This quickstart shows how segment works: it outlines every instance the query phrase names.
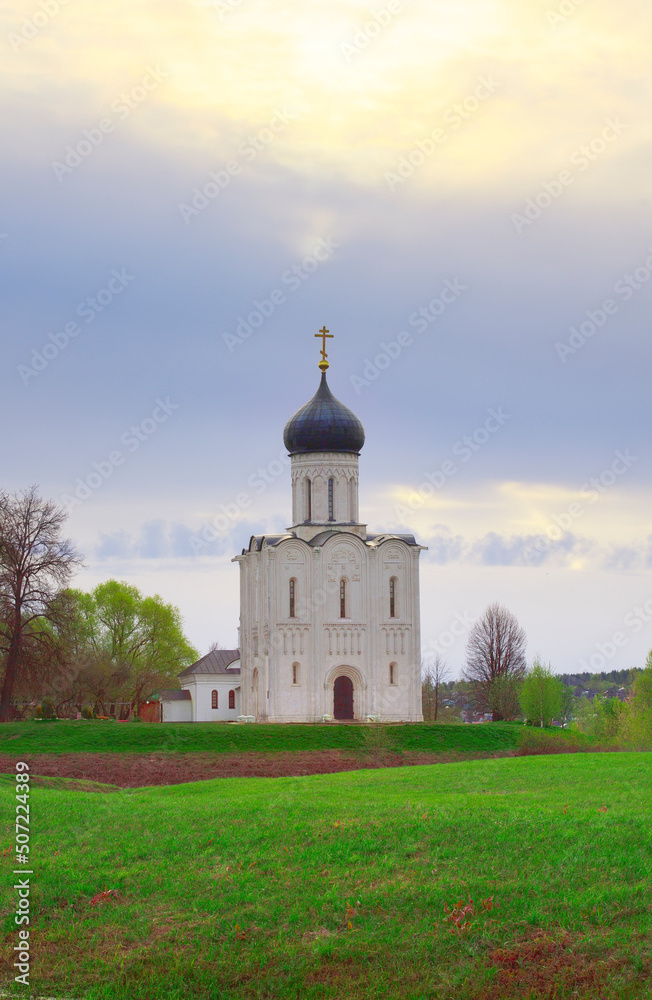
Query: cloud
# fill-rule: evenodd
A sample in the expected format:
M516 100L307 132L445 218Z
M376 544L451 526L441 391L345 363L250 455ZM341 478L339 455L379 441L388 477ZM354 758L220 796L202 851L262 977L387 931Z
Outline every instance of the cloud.
M133 538L126 531L116 531L111 533L99 532L99 536L100 540L95 549L95 557L100 561L116 558L126 558L134 554Z
M287 526L285 519L272 515L263 526L260 522L246 521L237 521L226 531L211 529L210 522L206 521L193 527L178 521L170 522L160 519L143 522L135 533L120 529L110 532L99 531L99 539L93 549L93 557L100 562L114 559L129 560L193 560L199 557L222 558L226 556L234 556L246 548L252 535L285 533Z
M180 149L207 152L215 159L232 159L240 143L266 124L275 109L299 103L311 110L277 137L262 155L271 162L291 164L310 177L335 171L365 185L382 185L383 174L439 127L447 136L419 171L415 188L443 186L479 190L498 182L506 191L562 170L577 144L591 140L606 116L627 109L633 128L621 148L633 151L631 186L645 182L641 128L648 125L645 88L637 84L648 75L648 53L641 24L649 22L649 10L631 0L627 19L595 2L555 30L538 4L531 9L520 0L480 0L434 5L428 0L414 0L369 37L354 59L347 59L346 48L373 18L366 0L335 0L327 5L312 4L300 13L281 0L245 0L220 3L157 4L156 17L147 16L146 4L106 0L101 23L87 5L64 6L47 27L14 53L10 71L21 105L46 105L70 142L76 129L91 128L137 86L150 66L164 75L162 83L119 125ZM491 99L476 109L471 97L483 77L500 84ZM22 18L9 10L0 19L4 36L20 31ZM26 137L27 149L36 149L39 139Z
M256 533L283 531L290 520L289 472L273 476L262 494L254 483L278 461L283 424L317 389L315 330L325 322L336 335L329 378L334 394L358 413L368 432L361 463L361 516L372 530L398 530L391 484L406 483L412 491L449 461L456 474L407 520L403 529L424 540L437 578L500 579L529 582L532 613L550 630L541 598L556 566L567 570L566 646L586 599L574 572L588 567L583 588L597 580L593 613L600 622L615 600L604 581L652 565L648 452L650 340L646 333L652 282L641 268L649 253L651 223L646 152L652 127L647 106L649 0L630 0L627 17L603 0L580 4L555 28L547 15L562 4L523 4L522 0L408 3L381 31L363 33L373 14L367 0L297 5L275 0L132 1L106 0L100 22L90 4L63 4L34 38L6 52L1 158L10 198L3 217L5 352L0 388L7 409L21 413L21 435L4 441L5 486L16 490L37 478L45 494L57 498L120 448L124 431L143 420L161 394L180 404L175 419L117 467L102 488L71 514L70 530L98 560L97 572L124 570L157 589L162 578L202 629L216 612L205 579L224 575L217 634L228 635L237 620L237 567L228 562ZM132 286L25 385L17 369L53 346L80 306L123 266L136 276ZM639 288L563 363L554 345L590 328L623 275L637 272ZM178 206L233 159L243 170L186 226ZM642 459L593 504L581 486L610 467L616 451L630 447ZM230 354L222 338L270 296L272 289L283 289L287 299ZM413 343L357 397L349 379L405 332ZM503 430L466 461L457 446L500 404L512 415ZM341 246L293 294L281 277L330 236ZM195 557L191 537L244 494L247 511ZM459 304L420 331L417 317L448 279L468 286ZM35 8L0 10L0 32L17 32ZM59 181L51 164L81 142L84 159ZM557 541L546 533L578 501L584 512ZM605 145L600 138L606 119L621 118L625 130ZM269 138L270 119L286 109L304 109ZM534 199L531 223L519 235L512 218ZM147 67L160 68L161 83L141 95ZM572 182L561 189L556 179L576 155ZM384 175L401 164L403 180L391 191ZM352 59L342 47L362 31L362 43ZM97 124L108 116L116 127L98 140ZM435 588L422 599L440 608L440 592ZM123 97L138 88L127 116Z
M94 558L100 562L115 559L138 559L187 558L192 555L192 549L190 544L191 530L187 525L179 522L168 523L162 520L155 520L143 523L138 534L133 534L121 529L108 533L99 531L99 540L94 549Z
M609 571L627 571L652 567L652 543L626 546L620 545L606 545L597 540L567 533L557 539L541 534L510 534L491 531L479 537L471 538L453 534L446 525L438 525L434 533L422 540L428 546L427 561L442 565L450 563L535 568L548 567L578 569L603 569Z
M461 534L453 535L446 526L438 526L437 533L427 539L428 549L428 559L434 563L442 565L452 562L460 561L464 554L467 546Z

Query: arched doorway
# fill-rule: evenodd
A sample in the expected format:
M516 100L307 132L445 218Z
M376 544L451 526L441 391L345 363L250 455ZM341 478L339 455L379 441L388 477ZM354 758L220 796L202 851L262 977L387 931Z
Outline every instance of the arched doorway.
M354 718L353 693L353 683L351 679L344 675L339 675L334 682L334 709L333 714L335 719L348 720Z

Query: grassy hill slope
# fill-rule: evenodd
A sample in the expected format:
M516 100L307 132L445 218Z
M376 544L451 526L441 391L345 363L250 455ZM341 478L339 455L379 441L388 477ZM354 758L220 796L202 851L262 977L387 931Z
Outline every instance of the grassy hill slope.
M321 725L280 724L276 725L160 724L82 721L72 721L11 723L0 727L0 754L18 755L85 752L108 753L214 752L219 753L303 751L334 749L352 750L366 746L371 738L388 750L447 752L491 752L514 749L522 726L508 723L492 723L476 725L413 724L372 726L327 724Z
M347 998L397 1000L536 1000L540 997L643 1000L652 996L652 833L652 753L602 753L504 759L282 779L228 779L165 788L121 790L107 796L55 786L32 789L33 935L36 946L32 980L41 995L82 997L86 1000L314 1000ZM14 859L8 854L0 895L6 935L12 930ZM11 780L3 777L3 847L13 842ZM4 984L11 980L11 933L0 970ZM120 895L92 905L91 899L107 887ZM475 913L446 912L472 899Z

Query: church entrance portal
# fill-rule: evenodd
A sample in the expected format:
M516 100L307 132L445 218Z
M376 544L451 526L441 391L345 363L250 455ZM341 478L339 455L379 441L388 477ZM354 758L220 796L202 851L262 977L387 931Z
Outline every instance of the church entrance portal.
M342 675L336 678L334 684L334 719L351 720L354 718L353 705L353 682L349 677Z

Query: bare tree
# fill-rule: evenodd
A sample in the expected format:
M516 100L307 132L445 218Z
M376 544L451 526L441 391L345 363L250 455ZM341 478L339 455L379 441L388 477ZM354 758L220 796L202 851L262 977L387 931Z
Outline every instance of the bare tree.
M519 713L518 687L526 672L525 648L526 644L526 635L514 616L503 606L495 602L488 607L470 629L466 650L466 667L463 673L464 679L472 683L476 702L481 710L492 712L493 721L515 718Z
M0 494L0 652L4 661L4 675L0 700L0 722L11 719L11 706L16 684L30 671L37 670L39 661L52 665L57 659L57 646L66 623L68 604L60 599L59 591L68 581L75 567L81 565L81 557L70 541L60 537L67 515L64 509L38 496L36 486L19 494Z
M440 688L450 675L450 668L438 653L431 662L427 663L422 678L422 707L424 718L428 721L437 721L440 704Z

